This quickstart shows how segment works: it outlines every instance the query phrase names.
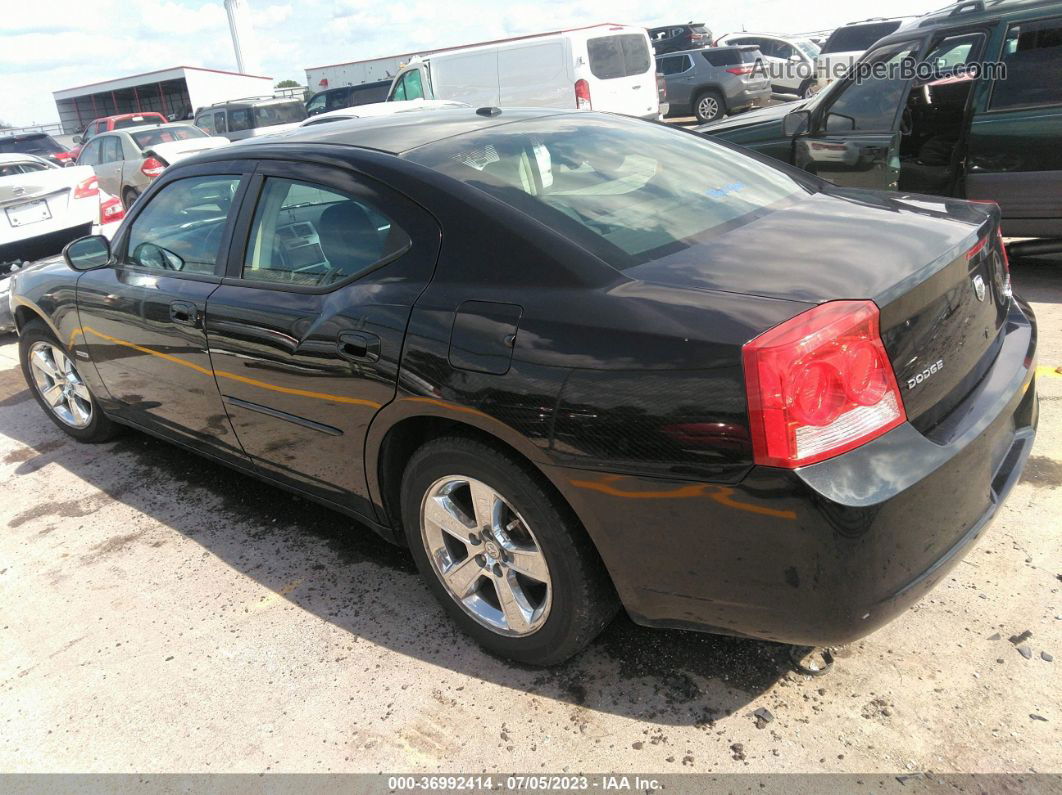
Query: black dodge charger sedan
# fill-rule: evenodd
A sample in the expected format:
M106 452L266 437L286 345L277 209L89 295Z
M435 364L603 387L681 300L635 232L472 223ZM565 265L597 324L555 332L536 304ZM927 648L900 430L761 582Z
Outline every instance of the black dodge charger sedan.
M142 195L113 240L82 238L59 260L20 272L12 294L25 375L42 407L62 430L86 443L106 440L119 425L134 426L333 507L410 549L430 589L463 629L493 652L537 665L563 661L590 641L622 605L635 621L811 645L839 644L871 632L937 584L981 534L1023 469L1037 423L1034 316L1012 293L996 207L955 200L831 187L817 178L682 130L598 113L483 108L338 122L213 151L171 167Z

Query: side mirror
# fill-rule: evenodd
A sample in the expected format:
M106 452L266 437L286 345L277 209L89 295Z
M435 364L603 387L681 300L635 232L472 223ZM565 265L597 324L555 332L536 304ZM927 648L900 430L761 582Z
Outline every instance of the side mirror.
M72 138L72 142L75 144L79 144L82 143L82 136L80 135L74 135Z
M111 260L110 241L102 235L94 235L80 238L68 244L62 251L62 255L68 266L75 270L82 271L88 271L103 267L109 264Z
M184 260L175 253L150 242L144 242L137 246L132 255L131 259L143 266L157 269L179 271L184 269Z
M783 120L783 134L787 137L793 137L807 132L810 128L811 116L811 112L807 110L794 110L787 114Z
M800 55L796 54L792 54L788 60L792 63L802 63L803 61Z

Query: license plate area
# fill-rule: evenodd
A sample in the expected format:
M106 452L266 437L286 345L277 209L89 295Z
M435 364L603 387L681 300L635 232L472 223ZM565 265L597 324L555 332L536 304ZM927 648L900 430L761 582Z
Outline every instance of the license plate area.
M46 220L52 217L46 200L41 199L6 208L7 219L11 227L19 227Z

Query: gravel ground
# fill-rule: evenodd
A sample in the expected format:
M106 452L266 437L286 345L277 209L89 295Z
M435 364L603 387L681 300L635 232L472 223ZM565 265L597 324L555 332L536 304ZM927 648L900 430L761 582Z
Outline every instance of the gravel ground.
M0 338L0 675L0 771L523 771L717 772L854 771L1017 772L1062 770L1062 603L1058 533L1062 502L1062 354L1062 264L1016 265L1016 288L1033 301L1040 321L1041 430L1025 475L982 542L926 600L892 624L842 651L829 675L813 679L789 672L783 646L693 633L649 631L620 618L583 655L553 671L525 669L486 656L451 627L419 581L408 556L343 518L136 432L104 446L81 446L63 436L41 413L21 380L14 337Z

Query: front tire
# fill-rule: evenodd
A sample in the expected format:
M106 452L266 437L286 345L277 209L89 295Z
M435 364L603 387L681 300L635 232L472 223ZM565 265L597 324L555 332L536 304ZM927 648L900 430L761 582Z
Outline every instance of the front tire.
M716 90L706 90L697 95L693 104L694 114L702 124L720 119L726 114L726 106L723 96Z
M510 455L474 439L451 435L428 442L411 456L402 480L402 519L407 541L423 578L446 612L462 629L488 651L522 663L544 666L560 663L583 649L613 619L619 604L601 561L578 521L533 469Z
M47 415L61 430L81 442L94 443L107 441L117 433L118 426L105 416L81 376L75 361L41 320L32 320L21 329L19 341L20 361L25 379L36 400Z

